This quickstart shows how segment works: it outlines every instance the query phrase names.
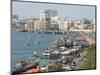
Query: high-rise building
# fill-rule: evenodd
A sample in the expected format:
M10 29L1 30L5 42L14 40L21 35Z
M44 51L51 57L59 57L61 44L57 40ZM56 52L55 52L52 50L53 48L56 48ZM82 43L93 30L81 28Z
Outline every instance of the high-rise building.
M54 17L58 15L58 12L55 10L41 10L40 13L40 19L49 20L52 18L50 17Z
M56 10L52 10L46 9L48 10L41 10L40 13L40 21L42 19L46 21L47 23L46 24L46 29L47 27L46 31L47 30L55 29L52 27L58 26L57 25L57 20L56 22L58 13ZM56 20L53 20L54 19ZM55 26L54 26L54 25L55 25Z

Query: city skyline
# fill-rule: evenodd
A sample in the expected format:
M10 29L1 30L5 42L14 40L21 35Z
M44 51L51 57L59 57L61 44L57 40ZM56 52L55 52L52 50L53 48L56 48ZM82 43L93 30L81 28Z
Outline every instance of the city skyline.
M12 10L12 14L15 14L19 16L19 19L24 19L33 17L31 18L37 18L38 17L39 19L40 15L40 10L50 9L55 10L59 11L58 12L58 17L62 18L66 18L74 20L78 20L84 18L86 18L90 20L95 20L95 6L87 6L73 5L69 5L65 4L67 5L54 4L40 3L25 2L16 2L18 1L14 2L16 1L12 2L12 8L13 6Z

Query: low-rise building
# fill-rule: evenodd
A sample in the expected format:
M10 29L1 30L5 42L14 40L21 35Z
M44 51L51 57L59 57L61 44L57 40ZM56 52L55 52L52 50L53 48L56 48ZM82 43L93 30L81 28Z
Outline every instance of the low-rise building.
M35 21L34 24L34 31L37 32L45 32L47 29L47 22L46 21L42 19L40 21L39 19Z
M60 32L65 32L69 30L69 20L66 20L66 19L62 22L60 22L59 28Z
M32 32L34 29L34 21L31 17L31 19L29 19L25 25L25 29L29 32Z

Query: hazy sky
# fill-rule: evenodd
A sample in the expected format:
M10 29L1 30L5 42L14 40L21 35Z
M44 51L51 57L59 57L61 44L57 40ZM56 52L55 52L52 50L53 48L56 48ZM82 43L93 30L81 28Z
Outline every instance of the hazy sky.
M61 18L66 17L70 19L78 20L79 19L86 18L90 20L94 20L95 18L95 6L87 6L73 5L66 5L52 4L39 3L25 2L19 2L13 1L12 6L12 14L20 15L19 16L20 20L21 19L33 17L39 17L40 13L40 10L45 9L51 9L59 11L58 12L58 16Z

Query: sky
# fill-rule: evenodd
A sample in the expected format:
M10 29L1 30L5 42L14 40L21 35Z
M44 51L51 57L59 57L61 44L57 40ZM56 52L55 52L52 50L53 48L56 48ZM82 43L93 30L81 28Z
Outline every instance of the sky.
M40 10L50 9L53 10L57 10L58 12L58 17L62 18L66 18L74 20L79 20L83 18L86 18L90 20L95 20L95 6L89 6L75 5L71 5L65 4L67 5L59 4L53 4L41 3L27 2L23 2L13 1L12 4L12 12L13 16L14 14L19 16L19 19L24 19L33 17L34 18L39 17L40 13Z

